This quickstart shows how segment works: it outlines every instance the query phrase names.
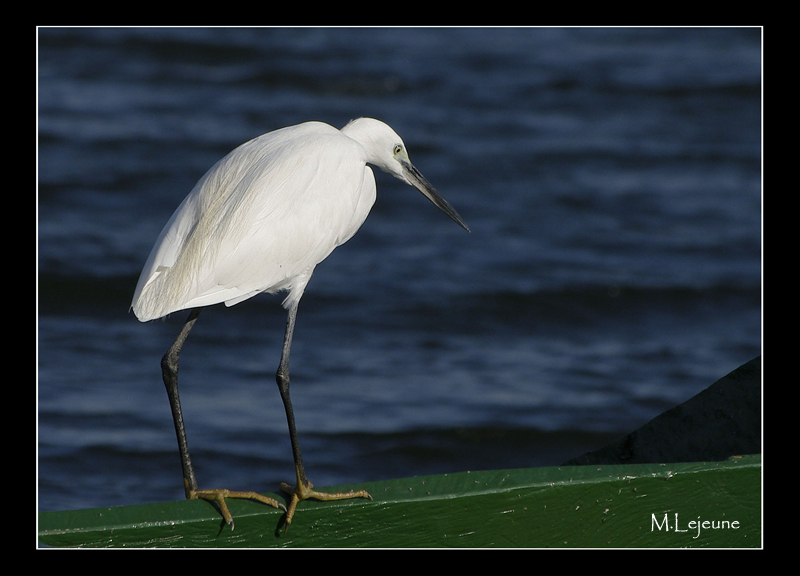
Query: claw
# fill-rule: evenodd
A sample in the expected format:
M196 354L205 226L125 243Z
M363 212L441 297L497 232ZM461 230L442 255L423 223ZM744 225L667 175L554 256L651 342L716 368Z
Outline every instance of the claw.
M288 483L281 483L281 489L290 496L289 507L286 509L284 533L286 533L295 513L297 505L299 501L311 498L322 501L330 501L357 498L364 498L372 500L371 494L364 490L351 490L347 492L338 492L334 493L320 492L313 490L313 486L309 481L306 486L300 481L295 487L291 487Z
M225 498L233 498L255 500L276 508L286 510L286 507L275 500L253 491L232 491L225 489L215 489L211 490L200 490L192 491L187 494L187 499L201 499L209 501L216 502L225 521L231 528L232 532L235 528L234 521L226 503Z

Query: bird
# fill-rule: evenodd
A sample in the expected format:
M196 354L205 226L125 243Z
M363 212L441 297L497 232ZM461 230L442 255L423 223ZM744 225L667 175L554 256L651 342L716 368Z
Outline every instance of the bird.
M298 440L290 394L289 359L299 302L317 265L360 229L376 200L376 183L371 164L417 189L452 220L469 232L465 221L412 164L405 145L398 134L381 120L362 117L350 121L341 130L321 121L311 121L271 131L238 146L209 169L173 213L157 239L142 270L130 305L138 321L146 322L189 309L188 318L161 361L162 378L167 391L178 442L186 498L213 501L232 530L235 526L225 498L251 499L284 510L285 529L290 526L299 502L311 498L322 501L372 497L366 490L330 493L316 491L307 479ZM224 303L230 307L261 293L287 293L282 302L287 318L276 382L286 412L296 477L295 485L281 484L288 506L257 492L199 488L190 457L178 390L178 372L180 352L203 307Z

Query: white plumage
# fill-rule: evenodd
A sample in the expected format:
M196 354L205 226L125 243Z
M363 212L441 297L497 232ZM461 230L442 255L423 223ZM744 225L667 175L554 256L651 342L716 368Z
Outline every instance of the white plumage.
M261 292L290 291L286 304L299 299L316 265L355 233L364 221L375 200L375 181L363 146L334 128L320 122L311 122L268 133L239 146L211 168L178 208L161 233L142 272L133 300L133 311L142 322L183 309L225 302L230 306Z

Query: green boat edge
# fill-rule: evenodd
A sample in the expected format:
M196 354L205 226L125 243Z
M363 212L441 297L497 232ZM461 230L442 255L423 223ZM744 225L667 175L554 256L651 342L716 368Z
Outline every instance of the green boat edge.
M229 500L229 506L236 523L232 531L213 504L200 500L38 513L38 540L47 547L198 548L268 548L273 547L362 548L667 548L678 547L757 548L762 546L762 468L760 455L743 455L723 461L658 464L565 466L510 470L467 472L366 483L355 486L330 487L334 490L367 489L373 497L372 501L362 499L333 502L302 501L290 529L284 531L283 512L253 501Z

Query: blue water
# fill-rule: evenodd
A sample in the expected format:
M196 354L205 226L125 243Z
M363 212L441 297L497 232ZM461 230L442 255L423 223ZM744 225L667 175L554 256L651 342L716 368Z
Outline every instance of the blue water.
M160 229L200 176L233 147L264 132L315 118L340 127L356 116L374 116L387 122L403 137L415 164L462 215L473 231L468 235L412 189L379 172L378 201L362 230L318 267L300 306L292 357L292 393L308 475L317 487L443 472L555 465L613 440L700 391L761 352L761 33L759 29L62 29L38 30L38 494L40 511L177 500L183 497L177 445L158 363L186 317L185 313L143 325L128 310L139 273ZM279 297L259 296L232 308L213 306L202 314L181 357L181 390L192 455L201 487L272 491L294 475L285 418L274 381L285 320Z

